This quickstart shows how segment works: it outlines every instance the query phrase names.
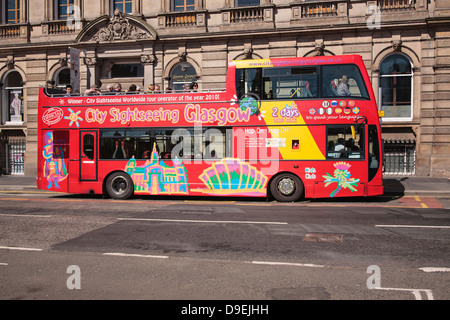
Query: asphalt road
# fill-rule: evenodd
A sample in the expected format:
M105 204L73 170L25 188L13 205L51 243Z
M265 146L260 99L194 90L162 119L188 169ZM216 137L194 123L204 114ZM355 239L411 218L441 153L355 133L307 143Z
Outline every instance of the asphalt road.
M248 304L271 300L449 300L450 266L450 220L449 199L419 197L352 199L282 203L259 201L249 199L143 198L120 201L85 195L57 195L50 193L5 192L0 194L0 299L136 299L185 301L172 310L177 314L202 310L182 308L197 306L200 300L220 300L215 315L233 311L224 301L243 300Z

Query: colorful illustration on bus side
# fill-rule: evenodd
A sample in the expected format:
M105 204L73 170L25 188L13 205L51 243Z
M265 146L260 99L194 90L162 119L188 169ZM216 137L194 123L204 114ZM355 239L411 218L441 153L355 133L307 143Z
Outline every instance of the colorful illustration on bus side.
M240 109L244 111L248 109L250 110L250 115L259 115L259 111L261 102L260 102L259 98L256 94L248 93L240 100L239 105Z
M151 156L151 159L146 161L144 165L139 167L136 166L136 160L132 157L126 165L125 170L131 177L134 183L135 193L148 194L154 195L161 194L187 194L188 192L187 172L185 167L179 159L173 159L173 167L168 166L159 158L158 154L155 143L153 149Z
M72 125L74 122L78 128L79 126L79 121L83 121L83 119L82 118L77 115L79 115L81 111L75 112L70 108L68 108L69 112L70 112L69 116L64 116L64 119L69 120L70 120L69 126L73 126Z
M43 174L48 182L47 189L51 189L53 187L60 189L60 182L67 178L68 174L64 161L64 154L62 148L54 145L53 132L49 131L44 134L44 141L46 144L43 148L43 156L45 160L43 168Z
M249 163L243 162L239 159L231 158L226 158L215 162L209 167L203 171L199 178L205 185L208 189L196 189L190 191L200 192L209 194L246 195L265 195L268 178Z
M334 176L328 173L322 177L325 179L325 187L333 183L339 184L335 190L331 192L330 196L334 198L342 188L351 190L351 192L357 191L356 187L357 187L360 180L359 179L351 178L351 174L348 169L352 166L346 162L341 161L335 163L334 166L336 169L334 172Z

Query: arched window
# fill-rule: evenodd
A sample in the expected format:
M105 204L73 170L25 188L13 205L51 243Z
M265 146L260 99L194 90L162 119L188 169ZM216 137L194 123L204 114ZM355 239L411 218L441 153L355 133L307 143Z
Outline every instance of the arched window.
M68 67L63 67L56 72L54 76L55 86L59 88L65 88L66 85L70 84L70 68Z
M193 82L197 82L198 77L195 69L190 63L182 62L173 67L170 74L171 79L170 81L170 85L175 92L189 91L189 87Z
M388 56L381 62L380 69L379 94L380 108L385 112L384 119L395 121L411 121L413 116L412 92L413 86L413 73L411 61L405 56L401 54L393 54Z
M23 107L23 85L22 78L19 72L12 70L5 75L3 83L4 83L2 94L2 124L21 124L23 121L23 116L24 112Z

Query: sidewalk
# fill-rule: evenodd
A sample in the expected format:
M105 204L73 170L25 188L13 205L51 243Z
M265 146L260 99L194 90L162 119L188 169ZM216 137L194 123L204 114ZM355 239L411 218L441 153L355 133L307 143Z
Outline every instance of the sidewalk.
M434 178L426 177L406 176L402 177L396 176L384 176L384 195L411 196L422 196L445 197L450 197L450 178ZM36 184L36 178L32 176L0 175L0 191L37 191Z

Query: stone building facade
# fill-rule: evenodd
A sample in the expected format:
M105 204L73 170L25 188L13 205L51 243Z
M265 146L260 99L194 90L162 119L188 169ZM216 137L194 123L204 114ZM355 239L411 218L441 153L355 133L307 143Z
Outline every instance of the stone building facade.
M133 83L145 90L150 83L160 84L161 88L182 86L185 82L196 80L201 90L224 88L228 61L238 59L351 54L360 54L364 59L380 109L384 110L383 135L386 158L385 173L427 176L450 176L450 0L327 0L317 1L295 0L105 0L95 1L73 0L16 0L2 2L0 33L0 169L3 174L35 175L37 168L37 122L38 88L44 85L63 86L67 83L70 65L70 48L81 49L81 92L95 84L105 90L108 85L120 82L124 88Z

